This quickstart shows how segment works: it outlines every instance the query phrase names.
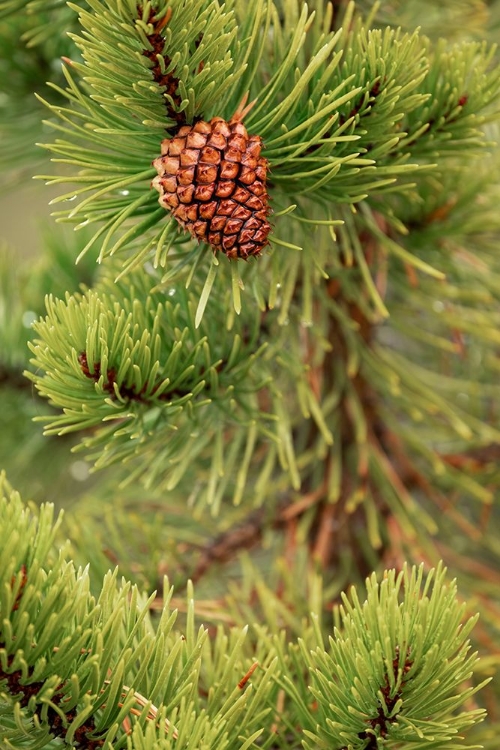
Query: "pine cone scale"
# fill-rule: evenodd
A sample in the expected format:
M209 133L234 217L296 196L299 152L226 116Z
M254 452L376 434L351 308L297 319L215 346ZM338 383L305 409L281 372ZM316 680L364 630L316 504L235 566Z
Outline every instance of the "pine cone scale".
M268 234L272 230L267 217L271 214L266 187L268 163L261 155L262 143L259 136L249 136L243 124L236 118L228 122L215 116L210 122L200 121L193 125L183 125L176 135L161 142L161 156L152 162L158 173L151 184L160 194L159 201L194 238L208 242L216 252L221 249L230 259L258 256L268 242Z

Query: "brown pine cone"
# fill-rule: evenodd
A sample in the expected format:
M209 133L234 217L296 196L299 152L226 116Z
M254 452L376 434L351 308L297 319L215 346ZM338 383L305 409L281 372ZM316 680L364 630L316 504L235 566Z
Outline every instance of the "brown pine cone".
M158 173L151 185L160 192L159 203L172 213L176 220L197 239L207 242L215 252L221 250L231 259L257 257L268 242L267 238L271 228L267 218L271 211L266 187L268 162L261 154L262 142L260 136L249 136L243 123L236 117L227 122L220 117L214 117L210 122L200 121L193 125L182 126L174 137L164 140L161 145L161 156L152 162Z

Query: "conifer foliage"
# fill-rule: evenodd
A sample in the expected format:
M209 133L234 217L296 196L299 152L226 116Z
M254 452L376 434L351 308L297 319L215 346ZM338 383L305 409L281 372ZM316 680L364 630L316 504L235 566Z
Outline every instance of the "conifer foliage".
M0 0L0 140L1 185L9 191L33 175L51 188L54 219L34 245L32 263L5 246L0 253L0 432L0 523L0 748L55 749L60 747L144 750L299 750L497 749L500 731L498 665L500 595L497 497L500 489L498 400L500 281L498 200L500 69L494 38L500 28L500 0L396 0L340 0L77 0Z
M6 540L0 557L2 575L0 673L2 692L0 735L4 747L42 748L52 746L51 737L61 738L69 746L93 748L202 748L299 747L302 734L308 747L354 746L388 736L421 748L430 742L450 742L456 733L482 717L482 709L455 712L478 688L470 688L457 696L457 685L470 677L476 654L469 655L468 635L476 617L463 624L464 607L456 601L456 588L444 585L444 570L431 571L424 582L422 569L405 570L396 577L393 570L381 584L371 578L364 607L354 592L339 610L340 628L327 648L315 621L304 625L301 641L284 646L278 634L260 638L256 650L262 661L253 660L256 651L247 645L248 628L219 632L209 641L207 628L195 626L192 597L188 601L184 633L174 629L178 613L168 605L173 592L165 580L162 615L154 625L149 614L153 596L146 600L128 583L118 583L116 572L106 575L97 601L90 593L88 571L76 569L67 559L69 550L54 550L53 505L42 505L39 516L33 516L3 478L0 517ZM287 696L291 715L283 722L272 707L280 693ZM364 670L369 662L369 686L363 686ZM309 670L312 682L309 688L303 679ZM434 627L443 634L436 643ZM366 620L373 620L367 632Z

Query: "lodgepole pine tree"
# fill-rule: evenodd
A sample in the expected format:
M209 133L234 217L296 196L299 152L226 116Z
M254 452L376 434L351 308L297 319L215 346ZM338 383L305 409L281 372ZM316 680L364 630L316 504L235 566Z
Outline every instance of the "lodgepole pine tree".
M499 170L500 66L494 43L500 32L500 0L339 0L74 0L0 0L0 155L2 191L7 193L34 176L55 211L26 255L4 244L0 257L0 560L0 749L291 750L465 750L498 748L500 690L495 676L500 654L500 517L494 502L500 488L500 254ZM28 200L18 216L34 211Z

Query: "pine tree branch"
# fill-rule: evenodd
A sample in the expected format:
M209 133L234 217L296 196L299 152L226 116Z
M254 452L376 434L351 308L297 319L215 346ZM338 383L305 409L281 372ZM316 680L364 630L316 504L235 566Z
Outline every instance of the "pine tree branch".
M374 575L367 583L366 601L361 602L354 588L335 614L337 625L327 647L315 612L309 623L302 623L302 641L287 641L286 633L270 619L269 628L256 628L254 643L245 645L246 628L196 632L192 589L189 585L184 634L173 630L176 614L168 608L173 592L165 590L162 614L155 626L147 617L154 598L144 599L127 583L117 590L115 574L106 576L97 602L89 593L87 571L76 572L53 547L52 508L42 506L39 524L4 481L0 509L0 522L7 535L7 545L0 550L1 599L0 678L7 701L0 719L0 737L12 744L28 735L41 746L57 736L69 743L94 749L116 742L128 734L133 745L152 749L159 741L167 747L192 747L188 739L196 732L194 742L227 750L244 742L249 746L260 736L270 747L285 735L288 748L356 746L359 739L373 743L372 736L404 744L438 740L453 745L453 736L484 718L482 710L462 708L481 686L460 688L470 677L477 656L469 653L469 635L477 617L463 622L464 608L457 603L455 585L446 586L442 567L424 577L422 570L387 571L380 584ZM288 700L287 713L276 716L269 706L277 705L284 690ZM276 612L276 604L263 589L269 612Z

